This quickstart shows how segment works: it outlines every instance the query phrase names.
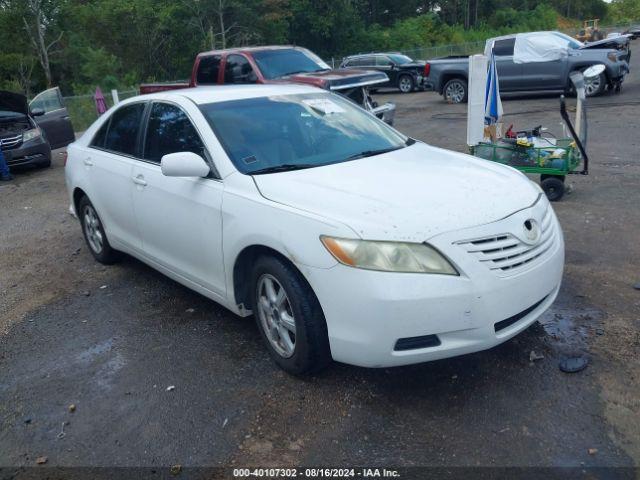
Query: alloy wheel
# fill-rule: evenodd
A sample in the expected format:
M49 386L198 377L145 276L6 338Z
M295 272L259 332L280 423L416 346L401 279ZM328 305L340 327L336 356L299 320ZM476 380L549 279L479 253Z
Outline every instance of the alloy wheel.
M259 279L257 285L257 308L261 326L268 340L278 355L284 358L290 358L294 354L296 342L296 326L291 304L284 288L276 278L269 274L264 274Z
M410 78L406 76L404 76L400 78L399 83L399 89L400 89L402 93L409 93L412 89L413 86Z
M90 247L96 254L101 254L103 247L103 237L101 229L100 221L95 211L91 205L85 205L83 212L83 223L86 237Z
M451 82L447 87L445 93L445 98L449 101L453 103L460 103L463 101L465 94L465 89L463 85L459 82Z
M586 96L591 96L595 95L601 91L602 85L602 77L603 76L599 75L594 78L585 81L585 92Z

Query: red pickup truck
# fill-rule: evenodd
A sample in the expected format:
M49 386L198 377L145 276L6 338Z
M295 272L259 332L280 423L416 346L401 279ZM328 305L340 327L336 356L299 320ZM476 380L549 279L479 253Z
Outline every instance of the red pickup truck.
M198 54L195 60L190 81L182 83L178 82L173 83L143 84L140 88L141 94L205 85L248 84L300 83L312 85L342 94L391 125L395 114L395 106L392 102L380 106L369 96L368 87L388 82L388 78L384 72L352 69L333 69L312 52L303 48L291 46L262 46L210 51Z

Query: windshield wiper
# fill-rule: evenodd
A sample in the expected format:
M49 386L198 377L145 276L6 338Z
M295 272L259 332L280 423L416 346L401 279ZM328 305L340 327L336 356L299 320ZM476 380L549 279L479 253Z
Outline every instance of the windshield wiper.
M298 164L284 164L280 165L268 167L249 172L250 175L256 175L273 173L300 170L304 169L311 168L318 165Z
M386 153L397 150L405 146L396 146L382 149L372 150L363 151L352 155L346 158L346 160L350 160L355 159L369 157Z

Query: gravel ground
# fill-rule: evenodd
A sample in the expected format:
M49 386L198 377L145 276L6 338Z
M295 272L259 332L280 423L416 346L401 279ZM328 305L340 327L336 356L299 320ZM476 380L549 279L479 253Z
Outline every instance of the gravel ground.
M299 379L284 374L269 360L252 319L240 319L211 301L179 285L130 257L109 268L95 263L84 245L78 222L68 214L62 163L57 151L52 169L17 172L15 182L0 185L0 468L0 474L10 478L46 455L48 466L230 466L350 465L401 466L505 466L628 467L640 464L640 418L639 359L640 291L632 287L640 281L640 170L638 110L640 77L632 72L621 93L594 99L589 115L592 175L570 177L573 192L555 206L564 230L567 247L566 271L560 298L544 318L521 335L492 350L438 362L394 369L369 370L336 364L315 378ZM433 92L409 94L378 94L379 100L391 99L398 104L397 129L438 146L464 151L466 107L446 104ZM543 124L560 133L557 95L505 98L506 122L523 128ZM557 368L564 354L585 354L590 360L587 370L569 376ZM606 478L617 478L628 470L611 470ZM531 363L531 351L544 357Z

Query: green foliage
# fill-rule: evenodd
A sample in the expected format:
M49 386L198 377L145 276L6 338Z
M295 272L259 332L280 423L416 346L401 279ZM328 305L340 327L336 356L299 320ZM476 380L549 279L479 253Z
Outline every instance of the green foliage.
M187 79L190 75L194 57L201 50L255 44L294 44L307 47L328 59L358 52L380 50L407 50L470 42L482 42L488 37L515 31L525 31L557 28L559 13L580 23L583 18L605 17L607 4L600 0L385 0L42 0L42 16L48 42L58 39L49 52L53 81L67 96L93 93L98 85L106 92L113 88L132 89L142 82ZM36 93L45 87L44 71L24 23L36 18L25 0L0 0L0 87ZM608 13L610 18L627 20L640 18L640 0L613 0ZM78 116L87 117L89 108L84 114L78 108Z

